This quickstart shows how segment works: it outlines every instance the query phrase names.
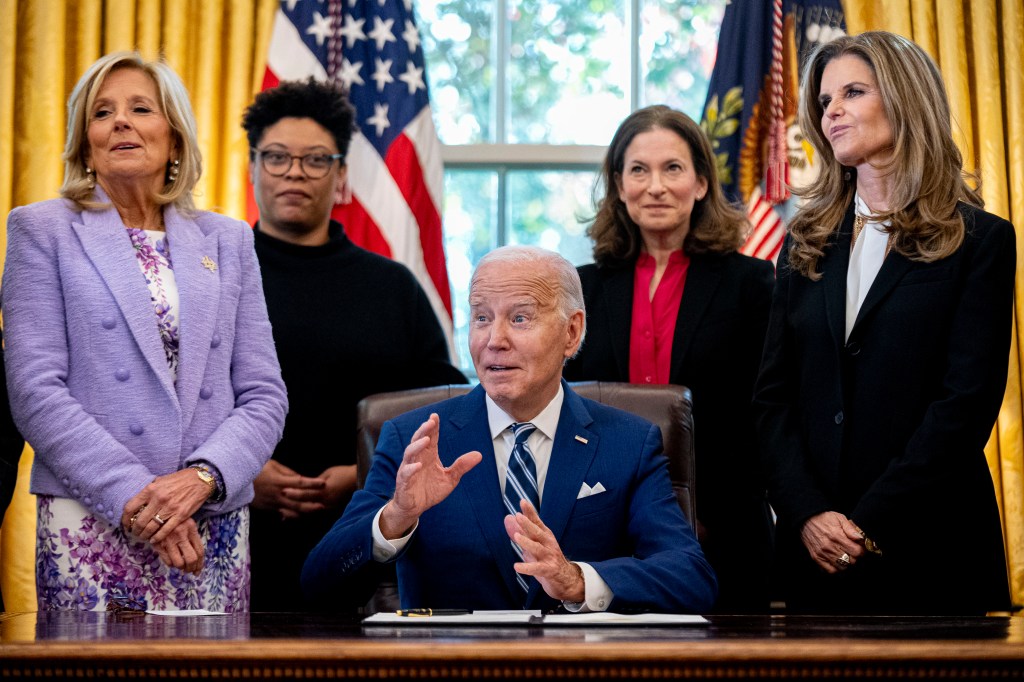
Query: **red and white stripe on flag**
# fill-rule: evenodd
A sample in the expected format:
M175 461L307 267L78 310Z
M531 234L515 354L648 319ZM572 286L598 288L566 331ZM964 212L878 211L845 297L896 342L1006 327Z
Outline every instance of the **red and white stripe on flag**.
M441 220L443 173L439 142L432 119L425 77L422 47L413 16L411 0L283 0L274 21L263 85L264 90L285 80L336 79L346 84L360 130L354 135L346 161L352 198L349 204L335 206L331 215L345 226L346 234L358 245L401 262L413 272L425 290L452 346L452 303L444 253Z
M775 206L790 198L786 183L789 179L789 168L786 139L786 124L783 106L783 15L782 0L774 0L772 7L772 57L769 71L771 76L769 141L764 193L760 185L754 188L747 203L747 211L753 230L747 241L740 249L741 253L776 262L785 236L785 225Z
M748 219L753 227L751 234L740 249L741 253L758 258L776 262L782 247L786 232L785 225L775 206L764 198L760 187L755 187L747 204L747 211Z

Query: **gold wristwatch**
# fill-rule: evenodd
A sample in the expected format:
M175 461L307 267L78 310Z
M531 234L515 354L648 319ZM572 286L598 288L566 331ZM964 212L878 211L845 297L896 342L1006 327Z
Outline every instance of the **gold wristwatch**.
M207 469L197 465L189 467L196 472L200 480L207 484L211 490L211 495L216 492L216 481L214 475Z

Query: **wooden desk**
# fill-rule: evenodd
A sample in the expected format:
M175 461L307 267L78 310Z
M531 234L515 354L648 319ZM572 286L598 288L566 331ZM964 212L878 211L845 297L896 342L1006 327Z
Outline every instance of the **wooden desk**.
M363 628L354 617L294 614L241 614L211 617L116 616L112 614L63 612L0 615L0 677L7 679L395 679L408 678L541 679L800 678L863 679L867 678L1024 679L1024 618L840 618L777 616L716 616L709 626L670 628L437 628L433 627Z

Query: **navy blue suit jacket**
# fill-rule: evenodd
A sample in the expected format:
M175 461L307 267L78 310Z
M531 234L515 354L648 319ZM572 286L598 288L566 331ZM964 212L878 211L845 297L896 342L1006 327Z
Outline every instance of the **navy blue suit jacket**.
M539 512L568 559L590 563L614 593L610 611L702 612L712 607L717 589L715 577L672 493L658 428L637 417L578 396L563 382L565 394ZM396 561L402 607L518 609L525 605L512 568L517 559L503 525L504 514L482 386L471 393L407 413L384 424L365 488L356 493L342 517L309 555L303 573L303 585L308 598L323 605L364 602L373 583L372 520L393 493L396 475L404 451L416 429L435 411L440 417L439 454L445 467L467 451L479 450L484 460L467 473L449 497L422 515L414 535ZM548 609L558 605L532 578L525 608ZM583 482L591 486L601 483L607 491L577 500Z

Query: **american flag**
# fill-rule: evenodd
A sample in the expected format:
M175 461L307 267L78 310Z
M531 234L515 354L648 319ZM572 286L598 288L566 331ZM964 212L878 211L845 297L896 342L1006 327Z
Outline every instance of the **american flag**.
M735 0L727 5L719 38L718 55L711 79L702 124L718 155L719 177L726 195L745 204L752 231L740 252L775 262L781 250L786 233L785 216L794 210L786 183L798 186L808 184L815 174L809 146L804 142L797 123L798 75L802 59L818 44L846 32L841 0Z
M443 173L439 142L432 118L425 76L423 52L412 9L412 0L282 0L274 21L263 85L264 90L286 80L333 79L345 82L360 130L354 135L347 158L351 202L335 206L332 216L345 226L346 234L358 245L407 265L423 286L448 337L452 338L452 305L442 240L441 217Z

